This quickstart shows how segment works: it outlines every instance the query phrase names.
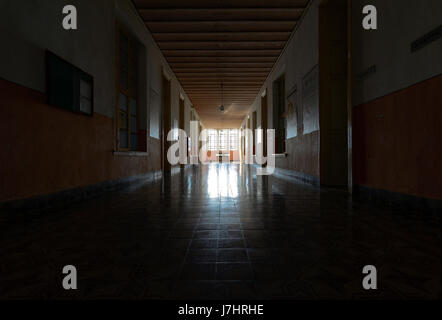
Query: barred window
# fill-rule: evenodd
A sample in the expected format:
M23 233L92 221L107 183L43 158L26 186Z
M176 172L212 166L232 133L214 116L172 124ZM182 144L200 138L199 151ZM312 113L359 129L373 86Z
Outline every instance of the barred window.
M208 150L213 151L217 150L217 130L208 130Z
M47 84L48 88L47 99L48 104L59 108L89 115L93 115L93 77L48 50L46 53L47 60Z
M216 151L220 150L224 151L231 150L239 150L239 129L222 129L218 130L214 129L209 130L207 135L208 139L208 150L212 151Z
M228 138L229 130L225 129L221 129L223 130L219 130L219 149L225 151L223 150L228 150Z
M239 130L237 129L230 129L229 135L230 143L230 150L238 150L239 148Z
M136 52L137 48L135 43L120 30L119 38L118 65L119 81L118 85L119 97L119 107L118 128L119 132L118 137L118 144L119 150L130 150L134 151L138 150L138 128L137 83L137 61Z

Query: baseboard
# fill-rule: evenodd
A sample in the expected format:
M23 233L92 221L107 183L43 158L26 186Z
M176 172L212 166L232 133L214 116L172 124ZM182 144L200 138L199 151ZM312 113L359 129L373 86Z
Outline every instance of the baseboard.
M315 186L320 186L320 182L319 177L314 176L301 172L290 170L279 168L275 168L274 175L281 178L291 180L294 182L300 182L308 184Z
M27 213L31 211L38 212L70 206L68 205L96 197L108 192L115 191L125 187L139 183L149 183L161 178L162 176L162 171L154 171L149 173L103 182L97 184L65 190L51 194L45 195L41 195L30 198L10 201L0 203L0 219L4 219L7 214L16 214Z
M354 185L353 188L353 199L373 203L391 208L394 210L410 210L430 214L435 214L442 218L442 200L431 199L384 190L364 186Z

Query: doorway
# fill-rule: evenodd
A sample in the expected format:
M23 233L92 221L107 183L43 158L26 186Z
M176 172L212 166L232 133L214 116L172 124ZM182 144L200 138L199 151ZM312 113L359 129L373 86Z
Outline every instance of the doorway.
M184 120L185 114L185 108L184 99L180 97L179 102L179 129L184 130L185 118ZM183 157L187 158L187 151L188 150L187 139L186 137L182 136L182 132L180 130L179 134L179 138L180 148L185 148L185 156ZM185 159L180 158L180 167L183 168L186 166L181 162ZM187 159L186 158L186 162L187 162Z
M169 79L163 74L162 85L162 119L161 142L162 150L161 154L161 158L162 168L163 172L171 172L171 166L167 158L167 152L170 146L170 142L167 140L167 136L171 128L171 84Z
M261 97L261 123L262 135L263 153L263 157L267 157L267 138L268 118L268 110L267 93L267 89L264 94ZM267 162L261 166L265 167Z
M348 26L347 13L348 7L347 0L322 0L319 7L319 111L320 133L320 181L322 185L344 187L348 186L348 136L347 127L348 115L347 111L348 61Z

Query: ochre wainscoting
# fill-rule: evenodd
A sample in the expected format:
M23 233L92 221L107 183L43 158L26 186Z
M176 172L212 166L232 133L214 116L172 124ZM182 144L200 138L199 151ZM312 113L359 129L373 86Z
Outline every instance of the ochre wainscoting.
M442 188L440 187L442 180L442 76L439 76L365 104L354 107L353 114L353 167L354 183L358 185L432 199L442 199Z
M114 130L113 119L96 113L92 117L70 112L47 105L44 94L4 80L0 79L1 104L0 109L0 135L2 139L2 151L0 155L0 174L1 178L0 193L0 202L26 198L38 195L43 195L77 187L90 185L105 181L146 173L160 168L160 147L159 140L149 139L148 147L151 156L143 157L113 156L114 140Z

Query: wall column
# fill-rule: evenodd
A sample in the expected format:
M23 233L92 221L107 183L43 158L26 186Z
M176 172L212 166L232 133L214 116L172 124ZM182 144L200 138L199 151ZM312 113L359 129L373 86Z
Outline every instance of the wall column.
M347 105L347 65L348 61L347 42L347 0L324 0L319 7L319 109L320 131L320 181L322 185L339 186L348 186L348 157L347 124L348 120Z

